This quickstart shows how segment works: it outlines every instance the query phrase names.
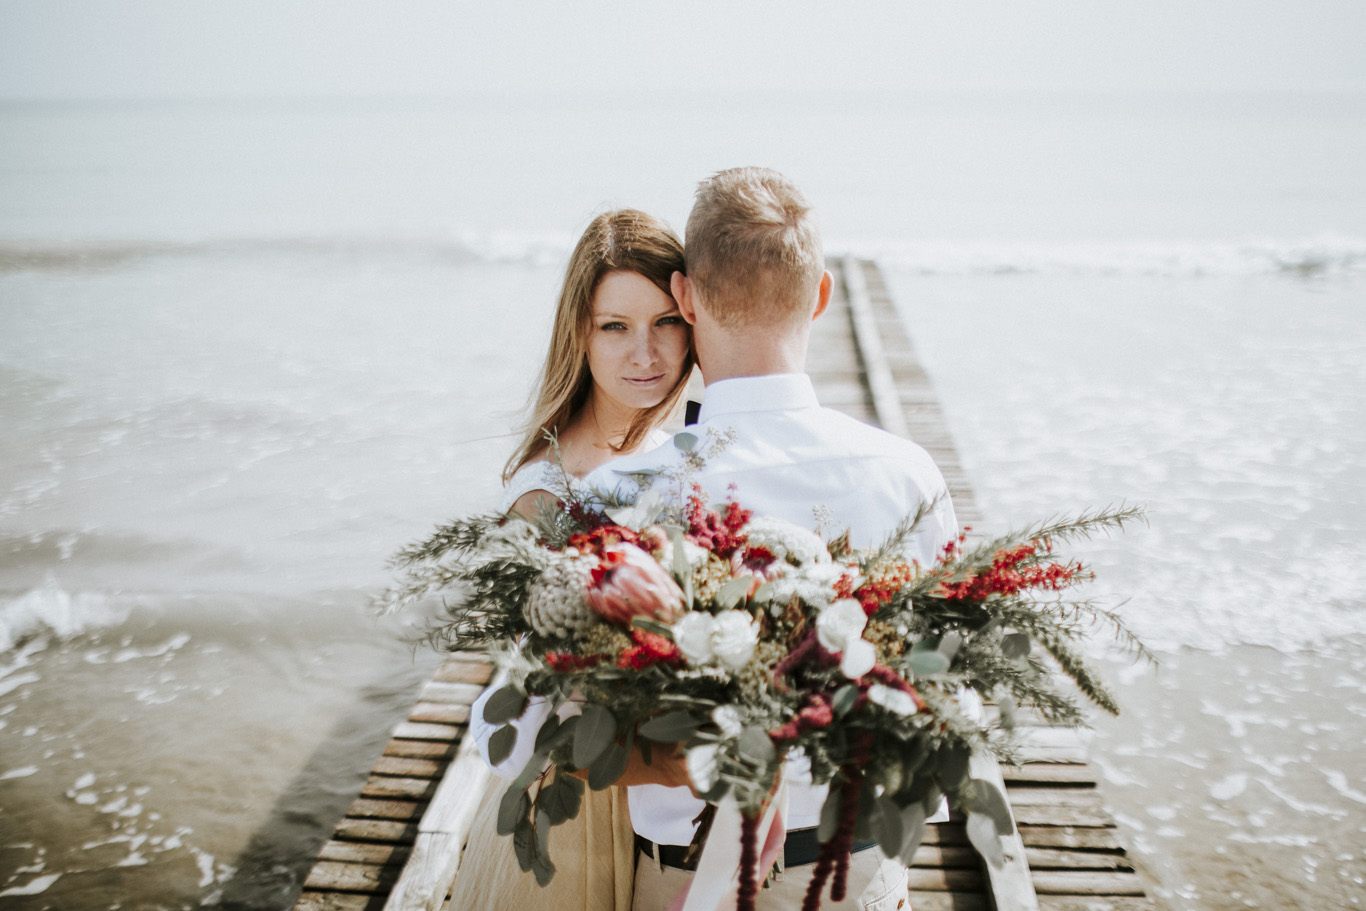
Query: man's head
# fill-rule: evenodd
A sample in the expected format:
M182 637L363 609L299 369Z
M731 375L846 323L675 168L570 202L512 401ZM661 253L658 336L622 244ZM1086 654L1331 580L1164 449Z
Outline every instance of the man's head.
M686 230L685 249L688 278L712 319L721 327L732 329L766 326L808 324L818 308L818 298L825 267L818 219L802 192L788 179L774 170L750 167L725 170L700 183Z

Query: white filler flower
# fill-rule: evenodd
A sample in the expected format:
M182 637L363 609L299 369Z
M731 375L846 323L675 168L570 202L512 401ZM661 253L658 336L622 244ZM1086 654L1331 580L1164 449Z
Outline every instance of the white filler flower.
M704 744L688 750L685 755L686 768L696 791L704 793L713 789L719 780L719 766L717 755L720 747L716 744Z

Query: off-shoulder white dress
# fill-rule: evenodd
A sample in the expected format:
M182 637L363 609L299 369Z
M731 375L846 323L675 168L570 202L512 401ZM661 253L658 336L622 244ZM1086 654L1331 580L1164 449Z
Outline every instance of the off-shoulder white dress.
M532 911L538 907L558 911L631 911L636 853L625 788L610 787L598 792L586 788L578 817L551 829L549 853L557 871L548 887L539 887L532 873L519 870L510 837L496 835L496 821L499 803L510 782L495 775L477 812L458 870L449 906L450 911ZM547 461L527 463L507 483L500 508L508 511L522 495L537 489L558 490L564 481L559 467ZM669 440L669 435L658 431L649 438L650 446Z

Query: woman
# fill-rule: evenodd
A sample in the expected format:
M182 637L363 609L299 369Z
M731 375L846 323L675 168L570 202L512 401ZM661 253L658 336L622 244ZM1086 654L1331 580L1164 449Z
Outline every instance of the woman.
M551 341L528 422L519 445L505 467L503 509L531 518L556 502L549 490L562 472L579 479L608 460L662 442L659 425L672 415L683 395L693 363L689 331L669 290L672 273L685 270L682 244L664 223L635 209L601 214L590 224L571 255L556 312ZM546 889L517 867L510 838L495 835L498 803L509 782L496 776L477 814L452 892L451 911L524 911L531 907L554 907L556 911L630 909L635 858L634 835L627 812L625 794L615 788L586 792L578 817L552 829L550 846L557 873ZM557 440L553 452L547 434Z

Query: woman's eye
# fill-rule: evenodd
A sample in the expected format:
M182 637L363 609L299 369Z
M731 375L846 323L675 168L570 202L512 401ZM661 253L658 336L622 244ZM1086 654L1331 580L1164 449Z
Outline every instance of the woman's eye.
M684 324L681 316L675 315L673 316L663 317L655 324L659 326L671 326Z
M623 330L626 328L624 323L614 321L602 324L599 328L605 331L618 331Z

